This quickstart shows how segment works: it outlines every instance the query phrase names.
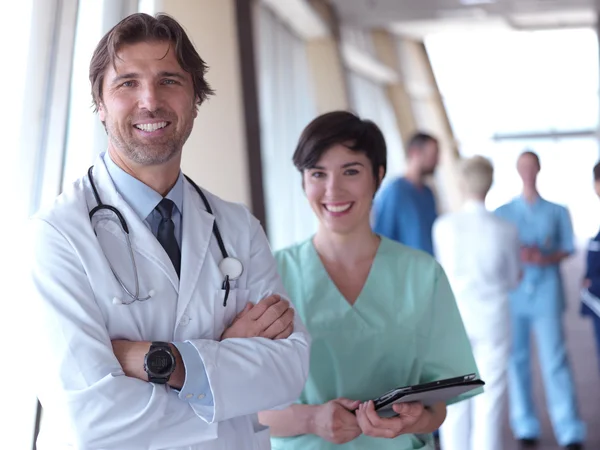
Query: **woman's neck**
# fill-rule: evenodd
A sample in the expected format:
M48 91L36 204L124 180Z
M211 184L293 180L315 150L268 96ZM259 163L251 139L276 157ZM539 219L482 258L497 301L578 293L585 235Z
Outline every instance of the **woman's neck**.
M345 265L352 265L357 262L374 257L377 251L381 239L372 231L370 225L368 225L346 234L335 233L320 226L314 237L313 243L321 258L325 261L333 262Z
M539 194L535 185L532 186L524 185L523 192L523 196L528 203L533 203L539 198Z

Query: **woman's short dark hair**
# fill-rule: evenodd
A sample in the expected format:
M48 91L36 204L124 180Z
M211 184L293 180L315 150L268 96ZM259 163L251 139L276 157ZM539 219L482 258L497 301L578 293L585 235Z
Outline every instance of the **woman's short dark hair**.
M92 95L95 112L102 101L102 86L105 72L109 65L115 66L118 51L125 45L143 42L170 42L178 62L184 71L191 74L197 106L203 103L209 95L214 93L205 78L208 67L197 52L182 26L174 19L165 13L158 14L154 17L144 13L135 13L125 18L112 28L100 41L95 50L90 63L89 76L92 89Z
M593 169L594 181L600 181L600 162L598 162L594 167Z
M387 167L387 151L384 137L378 126L370 120L363 120L351 112L345 111L333 111L319 116L309 123L303 131L293 156L293 163L300 172L315 166L325 152L335 145L341 144L354 151L364 153L371 162L376 186L378 188L380 183L379 176L380 167L384 169L384 177Z

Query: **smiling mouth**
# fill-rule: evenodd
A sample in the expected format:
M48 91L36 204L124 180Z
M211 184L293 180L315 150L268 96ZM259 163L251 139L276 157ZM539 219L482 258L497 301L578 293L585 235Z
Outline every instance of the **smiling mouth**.
M171 123L164 121L162 122L141 124L137 124L133 126L139 130L147 132L153 132L166 127Z
M354 202L348 202L348 203L332 205L333 204L323 204L323 207L328 211L334 213L340 213L348 211L352 206Z

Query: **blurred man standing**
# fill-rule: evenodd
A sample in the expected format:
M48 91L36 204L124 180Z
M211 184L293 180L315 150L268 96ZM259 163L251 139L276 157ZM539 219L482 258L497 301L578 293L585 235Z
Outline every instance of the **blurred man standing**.
M439 148L437 139L427 134L417 133L408 141L407 150L408 167L405 176L392 181L380 194L376 199L374 205L374 219L373 228L375 232L406 245L433 254L432 231L433 224L437 217L436 205L433 193L425 183L426 177L432 175L437 167L439 156Z
M434 223L433 239L436 256L447 274L469 337L481 378L486 382L485 392L475 398L448 406L446 420L441 429L442 450L505 450L502 438L502 424L505 413L504 400L506 393L506 369L510 347L508 294L519 284L520 270L520 247L517 228L486 210L484 201L493 182L493 167L487 159L479 156L463 161L460 167L461 181L466 200L461 211L443 216Z
M581 297L582 301L581 310L582 315L590 317L593 323L594 327L598 357L598 361L600 364L600 231L594 239L590 241L587 252L587 256L586 273ZM593 170L594 180L594 188L596 193L600 198L600 163L596 163Z
M532 394L530 362L530 332L535 333L549 412L556 438L560 445L572 450L581 449L585 436L585 426L579 418L572 375L567 356L562 319L565 306L565 300L559 266L574 250L572 225L567 209L542 199L537 191L536 182L540 167L539 156L527 150L518 158L517 169L523 182L523 194L497 210L497 215L517 225L522 248L521 257L524 268L524 276L518 287L511 293L510 302L511 310L512 346L509 370L510 423L514 434L524 448L532 448L536 446L540 433L540 425L534 409Z

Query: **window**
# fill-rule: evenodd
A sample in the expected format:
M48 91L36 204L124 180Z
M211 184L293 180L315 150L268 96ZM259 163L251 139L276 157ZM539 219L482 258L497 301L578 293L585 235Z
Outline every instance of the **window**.
M349 84L353 101L353 107L361 118L371 120L379 126L385 138L387 146L387 173L382 186L389 182L395 177L400 175L404 172L405 166L405 158L403 146L400 134L397 126L395 113L385 91L385 86L370 80L350 71L349 78Z
M591 29L550 31L443 34L433 36L426 41L428 51L441 92L463 156L481 154L489 157L494 163L496 181L488 197L488 204L492 209L509 200L521 191L521 182L516 171L516 159L523 150L530 149L539 154L542 165L539 181L540 194L547 199L567 206L571 213L576 237L582 241L596 234L600 218L600 207L593 191L592 169L598 158L598 144L593 132L598 126L598 45L596 35ZM541 133L581 131L582 138L517 139L520 133ZM518 135L514 140L493 138L503 134Z
M265 5L259 5L257 25L257 40L258 70L263 176L267 221L270 242L273 249L279 249L308 238L316 231L316 220L304 195L301 184L301 176L292 163L292 156L302 129L315 117L315 107L312 101L312 95L308 70L308 63L305 43L294 34Z

